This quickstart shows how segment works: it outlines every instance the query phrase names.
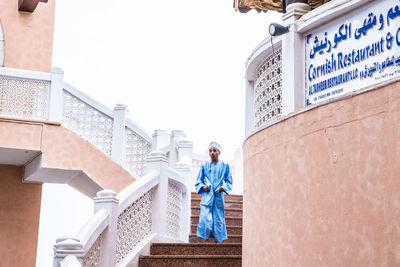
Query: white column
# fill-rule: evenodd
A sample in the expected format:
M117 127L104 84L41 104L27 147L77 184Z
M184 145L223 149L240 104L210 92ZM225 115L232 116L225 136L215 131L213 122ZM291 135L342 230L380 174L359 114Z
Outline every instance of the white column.
M178 161L175 168L178 173L185 179L186 183L186 189L184 193L183 191L182 198L182 205L181 238L184 242L189 242L190 227L191 205L191 188L193 187L193 183L191 175L192 173L192 163L193 145L191 141L187 140L180 140L178 143Z
M53 267L61 267L61 261L62 263L65 258L70 257L74 258L74 263L76 267L81 266L81 261L84 255L84 252L83 247L79 240L75 238L69 237L62 237L56 239L56 243L54 246L54 254Z
M282 111L282 115L286 115L300 108L305 106L305 47L304 38L303 34L297 33L296 22L299 18L310 10L310 5L303 3L291 3L286 8L287 13L283 15L283 22L285 26L289 26L289 32L283 35L282 36Z
M168 147L169 143L169 136L167 132L167 131L159 129L158 129L156 130L155 130L152 136L152 149L155 151L161 151L163 148Z
M127 105L117 104L114 108L113 128L112 143L112 147L111 158L116 162L123 166L125 165L126 145L126 136L125 132L126 118L128 111Z
M166 173L168 166L168 160L165 153L160 151L152 151L148 156L146 160L147 162L147 173L155 170L159 172L159 182L157 187L155 187L152 198L152 232L157 233L159 238L162 240L167 240L167 212L168 208L167 204L168 196L168 177Z
M61 122L62 118L63 102L63 95L64 77L64 73L63 69L59 68L52 68L51 71L51 83L50 90L49 109L48 119L51 121Z
M250 133L254 130L254 116L255 118L254 109L254 81L250 81L246 79L246 97L245 118L245 137L248 137Z
M186 137L186 135L183 131L179 130L173 130L170 136L170 140L169 157L169 163L170 167L174 168L178 160L178 157L177 148L179 140L180 140Z
M107 210L109 214L109 226L105 230L103 234L103 244L101 250L100 266L116 266L116 258L117 234L118 236L117 229L118 217L119 213L118 209L119 201L116 197L116 193L110 190L102 190L96 194L96 196L94 199L94 213L101 209Z

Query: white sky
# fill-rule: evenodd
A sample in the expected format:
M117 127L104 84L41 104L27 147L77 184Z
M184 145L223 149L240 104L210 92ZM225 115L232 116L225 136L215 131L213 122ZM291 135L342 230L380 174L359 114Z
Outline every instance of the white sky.
M280 14L272 12L264 13L250 12L246 14L236 13L232 6L233 0L218 1L214 0L152 0L141 1L135 0L57 0L53 56L53 66L64 68L66 81L104 105L113 108L117 102L128 105L130 112L128 117L135 121L150 134L156 129L172 130L177 129L185 131L194 145L194 152L203 153L212 139L222 144L223 158L232 159L237 148L242 146L244 134L245 80L244 82L245 61L257 44L267 37L268 25L274 21L280 21ZM56 237L67 234L74 235L91 215L92 209L91 201L71 188L61 185L44 185L42 204L57 201L57 205L42 205L37 266L51 266L53 254L52 246ZM68 195L68 199L62 199L61 191Z

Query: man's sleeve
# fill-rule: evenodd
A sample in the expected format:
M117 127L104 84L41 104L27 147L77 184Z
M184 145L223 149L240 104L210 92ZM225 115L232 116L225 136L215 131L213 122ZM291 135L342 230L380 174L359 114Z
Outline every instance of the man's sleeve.
M195 185L195 190L197 194L202 194L204 191L202 187L207 185L210 186L212 185L207 184L207 182L204 175L204 165L202 165L199 171L198 177L197 177Z
M233 180L232 177L230 170L230 168L228 164L226 164L226 168L225 177L224 179L221 187L226 194L230 194L229 193L232 189Z

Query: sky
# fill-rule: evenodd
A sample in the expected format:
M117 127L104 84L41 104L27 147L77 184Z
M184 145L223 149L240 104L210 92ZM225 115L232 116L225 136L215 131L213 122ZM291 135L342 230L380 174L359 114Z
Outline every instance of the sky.
M156 129L172 130L177 129L185 131L194 145L194 152L203 153L208 147L208 143L212 140L220 141L226 158L232 158L235 150L243 145L244 136L245 83L244 79L245 61L257 44L267 37L269 22L280 20L279 13L258 13L254 11L244 14L234 11L231 0L227 1L204 0L200 1L186 0L167 1L163 0L141 1L115 0L111 1L99 0L58 0L56 4L56 13L53 58L53 66L63 68L65 72L65 81L112 109L118 103L128 105L130 118L151 134Z
M261 13L254 11L244 14L233 11L233 0L226 1L206 0L199 1L187 0L166 1L162 0L143 1L131 0L57 0L52 65L64 69L64 80L78 89L111 109L117 104L126 104L129 109L128 117L138 124L150 134L156 129L163 129L169 131L177 129L185 131L189 140L193 142L195 152L203 154L211 140L219 142L222 147L221 159L233 159L234 151L242 146L244 139L245 85L244 77L246 60L256 46L267 37L269 23L281 21L281 15L275 12ZM44 184L38 250L37 266L51 266L53 255L52 247L56 237L76 234L85 221L91 216L93 208L92 201L67 185Z

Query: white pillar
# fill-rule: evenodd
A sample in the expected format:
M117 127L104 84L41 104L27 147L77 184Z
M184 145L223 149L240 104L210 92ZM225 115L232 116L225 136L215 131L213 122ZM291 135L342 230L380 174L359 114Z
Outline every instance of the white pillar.
M152 149L155 151L161 151L161 150L169 145L169 137L167 131L159 129L158 129L156 130L155 130L152 136Z
M112 143L112 147L111 158L116 162L123 166L125 165L126 145L127 140L126 139L125 127L126 123L126 118L128 111L127 105L117 104L114 108L113 128Z
M182 196L182 205L181 238L184 242L189 242L190 227L191 205L191 190L193 186L193 183L191 175L192 173L192 163L193 145L191 141L187 140L180 140L178 143L178 161L175 168L178 173L185 179L186 186L186 190Z
M102 190L97 193L94 199L94 213L101 209L107 210L109 214L109 226L105 230L103 234L103 244L101 250L100 266L116 266L116 256L117 238L118 234L117 231L117 227L119 211L118 209L119 201L116 196L116 193L110 190Z
M285 26L289 26L289 32L283 35L282 36L282 111L282 115L286 115L300 108L305 106L305 48L304 37L302 33L297 33L296 22L299 18L310 10L310 5L303 3L291 3L286 8L287 13L283 15L283 22Z
M155 170L159 172L159 182L157 186L154 190L152 198L152 232L157 233L159 238L162 240L167 240L167 212L168 208L167 204L168 196L168 177L166 173L168 166L168 160L165 153L160 151L152 151L148 156L146 160L147 162L146 166L147 168L147 173Z
M178 151L177 153L178 146L177 148L178 144L179 140L180 140L186 137L186 135L183 131L179 130L173 130L170 136L170 140L169 157L169 163L170 167L174 168L178 160Z
M81 261L84 255L84 252L83 247L79 240L75 238L71 237L62 237L56 239L56 243L54 246L54 252L53 267L58 267L62 266L61 263L64 259L68 257L72 257L75 258L74 262L76 267L81 266Z
M62 118L63 102L63 95L64 77L64 73L63 69L59 68L52 68L51 71L51 84L50 89L49 110L48 119L51 121L61 122Z
M250 133L254 130L254 120L255 116L254 111L254 81L250 81L246 79L246 97L245 118L245 137L248 137Z

